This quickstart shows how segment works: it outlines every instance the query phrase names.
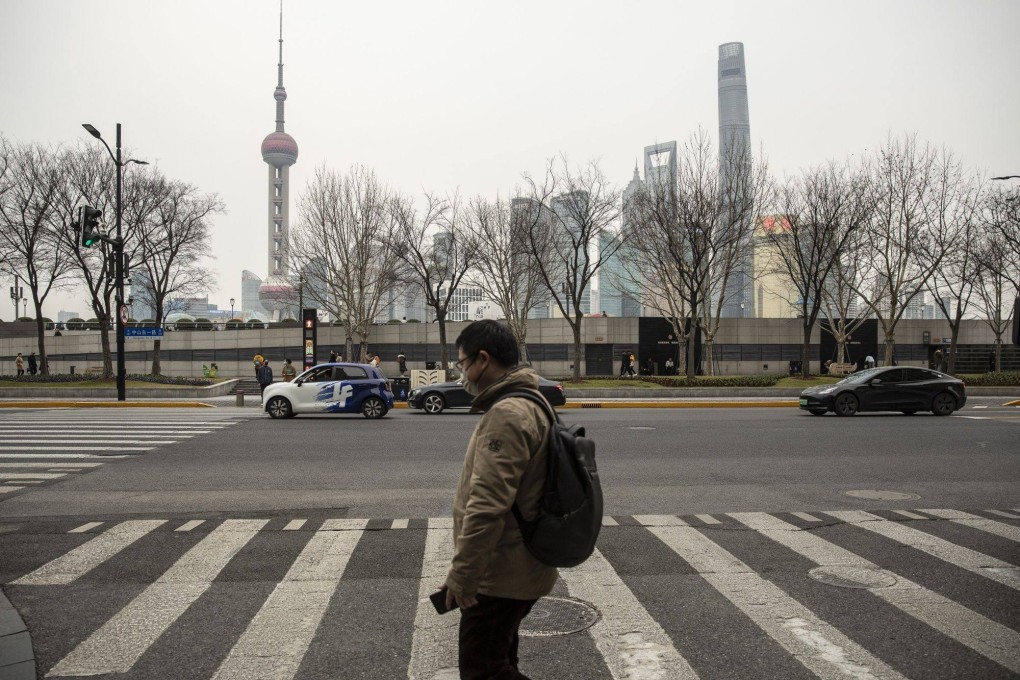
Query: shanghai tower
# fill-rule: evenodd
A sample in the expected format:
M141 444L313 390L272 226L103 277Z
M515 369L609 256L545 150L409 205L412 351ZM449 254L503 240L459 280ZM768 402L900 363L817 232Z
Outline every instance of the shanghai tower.
M743 43L732 42L719 45L718 74L719 127L720 153L720 185L726 187L731 180L732 172L744 172L751 159L750 132L747 86ZM733 317L754 317L753 253L752 249L751 230L748 225L743 225L746 235L741 244L738 258L728 282L722 316ZM752 220L749 214L745 220Z

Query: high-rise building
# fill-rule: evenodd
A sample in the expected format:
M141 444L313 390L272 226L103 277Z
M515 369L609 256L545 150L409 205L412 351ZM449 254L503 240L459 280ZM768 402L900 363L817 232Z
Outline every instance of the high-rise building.
M743 43L733 42L719 45L718 74L719 127L720 151L720 184L725 187L733 183L735 171L744 172L751 159L750 132L747 85ZM743 230L746 235L739 245L739 254L725 291L726 300L722 312L723 317L755 317L753 253L753 239L750 224L745 224Z
M645 183L652 195L664 195L664 191L675 184L677 173L677 141L672 141L644 147Z
M622 257L623 253L616 242L618 235L603 231L599 239L599 249L602 254L613 248L617 248L612 255L606 256L597 274L599 282L599 296L598 305L594 311L603 312L611 317L635 317L641 314L640 296L635 276L641 275L630 270L629 263Z
M565 229L570 235L575 244L579 240L581 227L576 215L583 214L587 209L589 195L586 191L580 190L559 195L551 200L550 207L552 212L556 217L555 229ZM591 307L591 281L582 291L578 306L583 314L589 314L593 311ZM564 277L560 295L567 313L572 315L574 311L569 297L566 292L571 284L568 272L563 272ZM591 254L578 252L576 257L580 260ZM561 313L559 309L555 308L552 313L557 316ZM591 245L597 248L597 243ZM580 265L577 270L581 269Z
M262 284L262 280L257 274L245 269L242 273L242 282L241 286L242 290L240 311L242 315L251 316L256 316L267 321L268 317L266 310L262 306L260 302L260 288Z
M281 1L278 76L278 82L273 94L276 104L276 130L266 136L261 145L262 158L268 166L268 232L267 236L268 266L268 278L260 290L260 300L262 307L271 312L274 318L284 318L288 315L296 316L297 295L289 281L290 265L288 257L289 235L289 168L296 163L298 156L298 147L293 137L285 132L284 103L288 96L283 83L282 1Z

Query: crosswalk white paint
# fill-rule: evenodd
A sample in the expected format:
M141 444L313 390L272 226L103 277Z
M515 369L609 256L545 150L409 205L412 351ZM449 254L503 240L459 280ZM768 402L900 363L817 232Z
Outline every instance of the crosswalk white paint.
M986 511L991 514L1009 519L1020 519L1020 515L1015 514L999 510L991 509Z
M36 462L0 462L0 470L15 469L43 469L66 470L79 470L85 468L100 467L102 463L58 463Z
M246 543L266 524L268 520L227 520L191 549L156 581L147 588L105 624L76 647L48 672L48 676L94 675L127 672L158 637L208 589L216 576Z
M415 618L411 657L407 676L409 680L431 680L444 670L457 668L457 626L459 615L456 611L439 616L428 597L444 584L453 553L453 546L451 538L452 518L430 518L428 523Z
M12 493L24 489L24 486L10 485L0 485L0 494Z
M893 522L864 511L828 511L827 514L846 523L850 523L926 553L944 561L1015 589L1020 589L1020 570L1008 563L970 549L955 544L898 522Z
M288 680L295 677L332 596L340 582L350 557L360 538L367 520L358 520L359 529L337 530L320 530L314 534L287 573L266 601L215 674L212 680ZM288 644L267 647L265 641L285 638Z
M42 472L30 473L10 473L0 472L0 481L11 481L31 479L54 479L66 476L66 473L62 472L58 473L46 473Z
M944 519L947 519L959 524L981 530L1020 543L1020 527L1007 524L962 511L947 509L923 509L919 511Z
M1020 648L1020 634L897 574L893 573L897 580L895 584L888 587L870 589L872 593L926 624L1014 672L1020 673L1020 656L1014 652ZM730 513L734 518L762 534L821 566L844 566L873 570L878 569L877 565L811 533L764 513Z
M767 634L822 680L849 678L861 680L893 679L900 680L902 676L830 625L819 619L807 608L789 596L778 587L760 576L735 556L713 542L695 529L684 527L650 527L650 531L693 567L708 582Z
M121 455L115 454L105 455L66 453L10 453L6 454L0 454L0 460L44 459L63 459L86 460L96 460L117 459L131 457L128 455Z
M73 448L77 451L148 451L154 447L140 447L84 446L74 445ZM22 452L31 451L60 451L65 450L69 446L31 446L27 445L15 446L8 446L0 445L0 451L18 451Z
M125 548L166 522L166 520L136 520L124 522L114 526L87 542L25 576L15 581L15 585L65 585L71 583L120 552Z
M903 673L811 610L810 603L798 600L746 562L759 559L742 558L716 542L719 524L740 524L820 566L880 569L876 564L820 536L815 528L802 529L769 513L716 514L716 524L690 525L676 515L645 515L633 517L644 528L620 526L612 531L645 531L685 561L708 584L773 643L821 680L900 680ZM126 673L212 585L220 573L270 520L244 519L176 521L153 519L114 523L86 522L67 533L88 533L87 540L11 583L18 587L69 586L118 556L127 560L133 550L154 550L153 540L172 542L174 532L189 531L206 523L221 523L183 553L166 571L97 629L80 633L79 643L45 674L52 677ZM367 529L368 519L326 519L309 531L283 577L214 666L214 680L290 680L295 678L316 637L323 633L330 604ZM599 550L580 567L560 570L562 585L571 597L591 604L602 617L585 633L611 677L617 680L697 679L699 673L614 567L612 557ZM421 560L407 674L410 680L456 679L458 614L437 615L427 597L444 582L453 550L450 518L429 518ZM893 586L868 589L868 599L898 609L1014 673L1020 673L1020 634L942 595L902 577L883 565L898 580ZM998 584L1020 591L1017 566L924 532L915 521L899 521L862 511L816 512L818 522L841 522L879 535L894 556L902 545L923 553L918 559L937 560L988 578L990 589ZM981 517L948 510L923 510L930 515L945 514L950 521L970 522ZM391 520L389 529L406 531L411 520ZM308 527L309 519L292 519L283 529Z

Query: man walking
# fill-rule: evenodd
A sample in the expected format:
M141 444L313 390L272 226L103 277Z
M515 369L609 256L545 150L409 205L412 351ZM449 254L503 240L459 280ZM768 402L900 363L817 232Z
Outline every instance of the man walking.
M260 394L264 394L264 390L273 382L273 372L268 359L264 359L258 370L258 380L261 390Z
M23 355L19 352L17 355L15 363L16 363L16 371L18 377L24 375L25 371L24 369L25 363Z
M295 378L296 374L296 370L289 358L288 357L285 361L282 371L282 377L285 382L291 382Z
M37 362L36 357L34 352L31 352L28 358L28 368L29 374L34 376L37 372Z
M535 517L545 482L548 433L551 425L541 406L523 398L498 399L512 391L538 392L539 377L530 367L518 366L519 353L515 337L505 325L491 319L469 324L456 340L459 356L456 367L462 372L465 390L474 397L472 412L483 412L468 445L453 506L454 554L444 587L448 606L458 605L462 611L459 633L459 668L461 680L528 680L518 669L519 626L539 597L549 594L559 576L556 569L539 563L526 549L511 508L515 502L526 520Z

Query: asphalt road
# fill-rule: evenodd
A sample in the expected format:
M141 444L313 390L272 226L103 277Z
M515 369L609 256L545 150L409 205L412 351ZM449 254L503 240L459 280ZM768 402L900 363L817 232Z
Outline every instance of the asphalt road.
M522 643L522 669L532 678L669 678L729 680L736 678L1020 678L1020 412L996 399L974 399L955 417L872 415L815 417L791 408L567 410L562 419L584 425L597 444L608 514L596 555L577 570L563 570L553 598L540 600ZM448 511L464 447L478 417L457 412L433 416L400 410L377 422L354 417L305 417L275 422L253 409L72 411L0 411L0 476L0 557L0 585L28 627L39 677L170 678L455 679L457 613L437 617L425 597L442 581L451 551ZM0 647L10 659L23 652L27 633L6 633L10 620L0 607ZM901 500L853 496L849 491L905 494Z

